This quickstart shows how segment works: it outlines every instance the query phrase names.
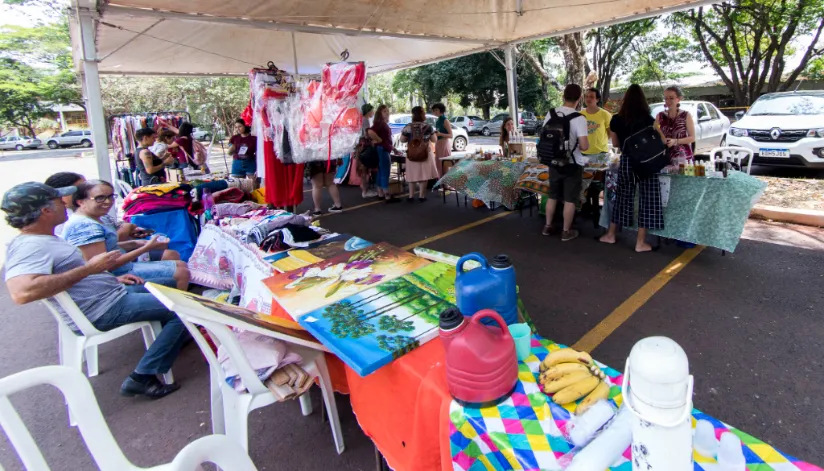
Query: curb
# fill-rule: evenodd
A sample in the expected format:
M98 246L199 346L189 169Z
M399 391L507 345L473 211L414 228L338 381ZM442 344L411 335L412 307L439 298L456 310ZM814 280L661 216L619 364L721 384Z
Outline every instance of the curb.
M815 227L824 227L824 211L801 209L792 209L773 206L761 205L755 205L751 211L750 218L757 219L767 219L777 221Z

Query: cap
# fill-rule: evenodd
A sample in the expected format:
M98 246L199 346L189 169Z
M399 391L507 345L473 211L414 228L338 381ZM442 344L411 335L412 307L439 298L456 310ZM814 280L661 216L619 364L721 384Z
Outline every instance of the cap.
M0 208L9 215L19 217L25 216L46 206L54 199L73 194L78 189L73 186L58 188L54 188L39 182L27 182L15 186L10 189L4 194Z
M362 115L364 115L364 116L374 109L373 105L369 104L370 103L366 103L361 107Z

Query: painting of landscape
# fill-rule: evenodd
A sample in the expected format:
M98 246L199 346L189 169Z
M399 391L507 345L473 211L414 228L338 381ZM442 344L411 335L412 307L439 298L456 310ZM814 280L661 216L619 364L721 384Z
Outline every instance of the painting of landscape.
M361 376L365 376L424 343L438 336L440 312L454 305L438 295L426 279L439 277L437 269L425 273L423 277L409 275L376 285L328 306L317 309L300 317L298 322Z
M452 304L456 304L455 293L455 289L456 269L454 265L439 262L435 262L414 272L404 276L403 278L416 286L433 294L443 299Z
M397 278L427 266L430 262L386 243L379 243L354 252L343 252L326 260L285 273L275 275L262 281L275 299L293 318L298 319L302 315L384 282Z

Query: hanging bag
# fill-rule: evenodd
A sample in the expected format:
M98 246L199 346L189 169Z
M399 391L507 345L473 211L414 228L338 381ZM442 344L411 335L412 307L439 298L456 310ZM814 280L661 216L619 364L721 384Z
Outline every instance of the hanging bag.
M407 159L412 162L425 162L429 156L429 141L424 138L425 136L423 127L413 122L410 126L412 136L408 143L407 150Z
M660 133L652 126L648 126L633 134L626 139L622 147L622 153L629 161L633 172L640 179L646 179L658 173L671 162L667 150L666 144L662 141Z

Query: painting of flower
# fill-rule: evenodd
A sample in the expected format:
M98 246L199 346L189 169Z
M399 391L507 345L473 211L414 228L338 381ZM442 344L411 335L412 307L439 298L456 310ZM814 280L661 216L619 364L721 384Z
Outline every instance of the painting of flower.
M343 252L327 260L285 273L275 275L263 281L277 302L296 319L308 312L338 301L368 288L410 273L429 264L430 262L386 243L379 243L354 252Z

